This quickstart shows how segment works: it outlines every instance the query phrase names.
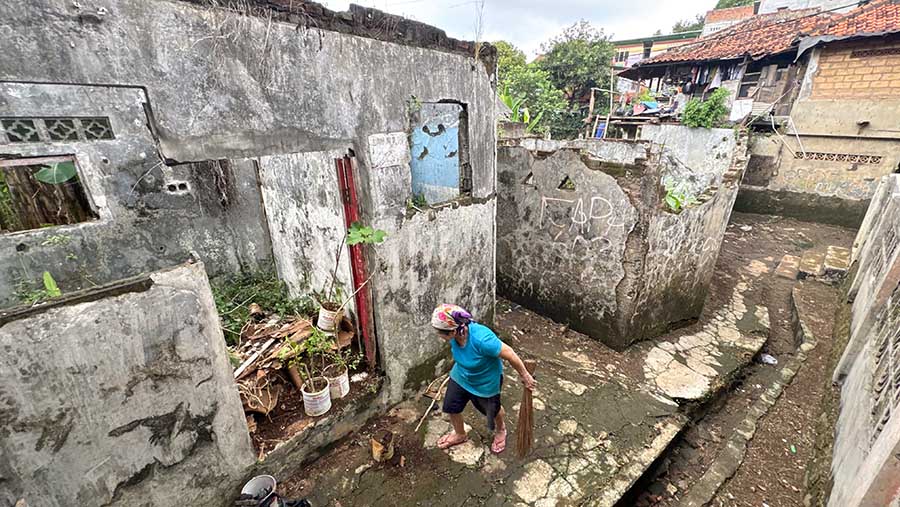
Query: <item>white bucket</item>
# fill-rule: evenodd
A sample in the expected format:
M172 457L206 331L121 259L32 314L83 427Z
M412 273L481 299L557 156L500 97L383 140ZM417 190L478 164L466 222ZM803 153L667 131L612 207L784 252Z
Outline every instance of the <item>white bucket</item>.
M332 331L336 328L336 324L338 321L338 312L328 310L323 307L320 307L317 322L318 328L324 331Z
M275 478L269 475L261 475L253 478L242 487L241 494L244 495L250 495L261 504L275 493L277 485Z
M333 376L335 371L340 367L336 365L333 365L326 368L324 372L325 377L328 379L331 398L332 400L342 398L348 394L350 390L349 371L345 366L343 369L343 373Z
M329 385L317 392L308 392L307 389L311 384L309 380L303 385L302 394L305 413L311 417L315 417L323 415L329 411L331 407L331 397ZM324 380L329 384L328 379L324 377L318 377L312 380Z

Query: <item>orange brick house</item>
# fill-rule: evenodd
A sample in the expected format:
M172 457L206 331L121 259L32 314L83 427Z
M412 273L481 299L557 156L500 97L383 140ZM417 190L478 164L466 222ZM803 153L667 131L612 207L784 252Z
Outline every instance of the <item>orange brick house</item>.
M803 218L816 218L851 226L858 225L881 178L887 174L900 171L900 11L900 0L875 0L854 10L823 23L798 39L797 59L807 65L799 85L799 92L778 132L756 137L752 144L752 156L736 208L747 211L767 210Z

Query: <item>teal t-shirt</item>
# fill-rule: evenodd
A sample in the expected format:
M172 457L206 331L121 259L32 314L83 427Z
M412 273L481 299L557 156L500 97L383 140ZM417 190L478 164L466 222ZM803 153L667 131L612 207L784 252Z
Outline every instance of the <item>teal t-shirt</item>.
M450 373L450 377L459 385L474 395L485 398L494 396L500 393L501 378L503 370L502 362L499 356L501 351L502 343L495 333L485 326L473 322L469 324L468 339L464 347L460 347L455 339L450 340L452 353L455 363Z

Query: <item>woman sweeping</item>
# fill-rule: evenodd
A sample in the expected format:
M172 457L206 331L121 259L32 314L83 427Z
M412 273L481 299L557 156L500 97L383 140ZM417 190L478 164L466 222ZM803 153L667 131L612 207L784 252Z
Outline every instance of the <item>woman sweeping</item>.
M438 448L446 449L468 441L462 416L463 411L470 400L476 409L487 417L487 425L494 435L491 450L495 453L502 453L506 446L507 430L500 394L503 380L503 367L501 359L508 361L520 376L525 388L531 390L536 386L536 382L514 350L498 338L489 328L473 321L471 315L459 306L444 304L435 309L432 316L432 325L442 339L449 342L455 363L450 373L450 378L443 404L443 411L449 415L453 431L439 439Z

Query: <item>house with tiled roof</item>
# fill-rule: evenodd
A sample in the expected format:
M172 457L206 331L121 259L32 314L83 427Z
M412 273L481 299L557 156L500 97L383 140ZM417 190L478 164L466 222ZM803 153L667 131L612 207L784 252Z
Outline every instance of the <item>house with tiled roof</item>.
M831 15L814 9L806 9L758 15L689 44L683 45L641 62L620 73L621 77L637 80L659 79L675 90L673 94L682 105L691 97L702 97L718 87L730 90L729 106L733 106L731 120L739 120L753 113L760 115L771 113L782 115L788 111L796 90L797 77L802 67L795 62L798 37L813 30L822 23L831 19Z
M796 96L783 113L783 125L772 133L757 135L737 206L746 211L775 210L781 214L809 217L811 213L845 225L858 225L881 178L900 169L900 16L900 0L873 0L847 13L835 16L798 36L793 57L806 69L797 76ZM833 505L850 505L842 501Z

